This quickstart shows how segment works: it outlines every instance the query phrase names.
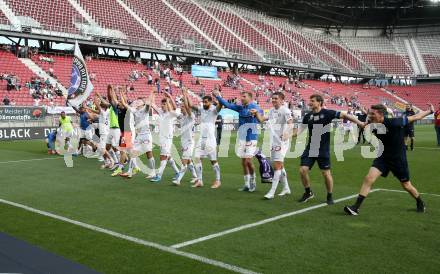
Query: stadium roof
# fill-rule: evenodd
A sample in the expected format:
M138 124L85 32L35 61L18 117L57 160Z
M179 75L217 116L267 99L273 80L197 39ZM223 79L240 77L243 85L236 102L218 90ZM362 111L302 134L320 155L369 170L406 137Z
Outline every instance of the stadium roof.
M222 1L266 12L268 15L287 18L301 25L309 27L340 28L348 27L361 28L378 28L412 26L427 26L431 25L440 26L440 0L331 0L314 0L310 1L300 0L222 0Z

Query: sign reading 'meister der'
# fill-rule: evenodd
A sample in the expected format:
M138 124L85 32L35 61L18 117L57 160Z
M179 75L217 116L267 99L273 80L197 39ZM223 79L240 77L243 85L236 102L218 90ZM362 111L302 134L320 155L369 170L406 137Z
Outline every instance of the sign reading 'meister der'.
M0 121L18 121L33 120L37 120L45 118L46 110L42 107L21 107L5 106L1 106L0 109Z

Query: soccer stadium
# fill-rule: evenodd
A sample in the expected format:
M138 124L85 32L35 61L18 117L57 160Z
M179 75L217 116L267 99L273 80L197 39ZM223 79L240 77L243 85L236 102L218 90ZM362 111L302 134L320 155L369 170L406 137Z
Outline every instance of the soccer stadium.
M440 127L440 0L429 0L104 0L0 0L0 273L44 274L152 273L440 273Z

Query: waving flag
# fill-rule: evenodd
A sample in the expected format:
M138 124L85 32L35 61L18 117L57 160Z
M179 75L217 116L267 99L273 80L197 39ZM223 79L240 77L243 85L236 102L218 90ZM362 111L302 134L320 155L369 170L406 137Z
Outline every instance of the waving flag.
M93 85L90 81L87 70L86 65L77 42L75 42L75 45L73 62L71 78L71 82L70 86L68 90L68 101L70 105L78 107L83 102L88 98L93 89Z

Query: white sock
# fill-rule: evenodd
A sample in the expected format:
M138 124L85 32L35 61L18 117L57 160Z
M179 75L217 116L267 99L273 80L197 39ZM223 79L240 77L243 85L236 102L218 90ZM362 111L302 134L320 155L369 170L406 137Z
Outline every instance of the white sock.
M155 161L154 157L152 157L148 159L148 164L150 169L152 170L153 174L153 176L156 172L155 165Z
M109 152L109 154L115 164L118 164L119 163L118 158L114 150L112 149L110 149Z
M215 179L216 181L220 181L220 167L218 163L214 163L216 164L212 165L213 170L215 175Z
M250 182L251 176L249 174L245 174L247 175L244 175L244 182L245 186L249 188L250 186Z
M134 158L130 158L128 165L128 172L131 173L132 173L134 162L135 159Z
M167 162L167 160L162 160L161 162L160 160L160 165L159 170L157 174L157 175L161 177L166 166Z
M197 178L201 181L202 181L203 169L201 161L199 164L198 162L195 166L197 174Z
M283 190L288 191L290 192L290 188L288 183L286 170L283 167L280 179L281 185L282 183Z
M280 170L276 170L275 169L274 174L272 181L272 185L270 190L267 194L267 195L272 196L274 195L277 188L278 184L279 183L282 171Z
M181 180L185 174L187 169L187 165L183 164L181 167L181 169L179 173L178 179L176 179L180 182Z
M133 157L133 164L132 162L133 168L135 168L139 169L139 167L137 163L139 159L138 157Z
M191 173L192 177L193 178L197 178L197 174L193 163L191 161L188 165L188 168Z
M179 170L173 158L169 158L168 162L174 171L174 173L178 173L179 171Z
M132 171L135 165L135 158L131 158L129 162L129 163L128 167L129 165L128 171L127 173L131 175L132 173Z
M255 171L254 173L250 175L250 182L254 184L256 184L256 178Z
M118 150L114 153L116 153L116 156L119 160L120 158L120 156L121 154L119 150Z

